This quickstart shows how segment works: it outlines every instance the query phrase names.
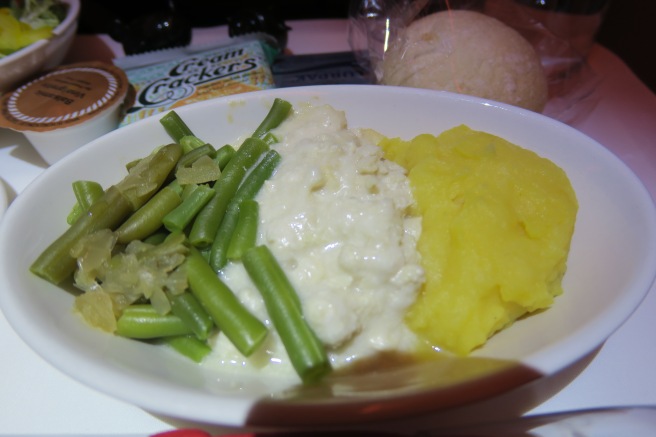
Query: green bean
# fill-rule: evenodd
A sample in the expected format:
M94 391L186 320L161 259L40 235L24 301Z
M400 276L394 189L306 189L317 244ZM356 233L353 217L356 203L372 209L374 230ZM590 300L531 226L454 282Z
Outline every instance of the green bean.
M204 342L192 335L184 335L182 336L177 336L164 338L160 341L171 347L179 353L199 364L207 355L211 353L211 348Z
M223 171L228 162L229 162L236 152L234 148L231 145L227 144L217 150L214 158L215 162L219 165L219 168Z
M101 198L90 207L87 213L83 215L43 251L30 267L31 272L54 284L59 284L73 273L76 267L76 259L70 255L71 250L81 238L97 230L117 227L133 210L132 205L126 197L114 187L110 187Z
M165 130L174 141L182 146L184 152L187 153L192 151L197 148L201 147L208 144L196 136L177 113L174 111L170 111L160 119L160 123L164 126Z
M202 257L204 259L209 263L210 254L209 253L211 248L207 248L205 249L197 249L199 253Z
M216 154L214 147L209 144L205 144L185 153L184 153L178 162L176 167L176 171L181 168L190 166L199 158L204 156L208 156L214 158Z
M195 136L191 130L178 114L175 111L171 110L161 117L159 121L173 141L180 144L183 138L189 136Z
M163 218L162 222L167 229L172 232L177 231L183 231L189 225L199 212L211 199L217 193L212 188L206 185L199 185L179 204L173 209L168 212Z
M241 202L239 206L238 219L232 236L229 241L226 255L228 260L240 260L245 251L255 246L257 238L257 233L259 218L259 205L254 199L248 199Z
M183 153L180 145L173 143L161 148L155 153L143 159L132 168L126 177L115 185L131 202L135 211L156 193L168 178Z
M185 262L190 290L210 315L217 326L243 355L248 356L254 352L267 336L268 331L264 324L247 310L228 287L223 283L200 253L196 249L192 248Z
M192 331L198 339L203 340L207 339L214 325L212 318L208 314L194 295L190 292L185 292L178 295L168 294L172 312L182 320Z
M199 184L186 184L182 190L181 196L184 201L186 199L198 188Z
M258 138L262 138L271 130L277 127L290 115L292 108L291 103L279 98L275 98L272 106L264 119L251 136Z
M228 259L227 254L230 242L238 222L239 214L239 205L236 203L230 203L224 215L214 240L209 250L208 257L209 255L208 261L211 267L217 272L227 264Z
M281 160L280 154L274 150L269 150L253 170L247 176L235 194L233 199L233 203L240 203L244 200L254 198L258 193L264 184L273 174Z
M76 202L71 209L68 215L67 214L66 222L68 225L72 225L73 223L79 219L79 218L84 212L82 208L78 202Z
M280 155L274 150L270 150L265 155L260 162L248 175L231 200L227 208L211 247L210 254L210 265L217 271L224 267L227 261L227 255L229 244L238 221L239 209L239 205L245 200L254 198L268 178L272 175L281 159Z
M161 232L156 232L143 239L143 242L149 244L154 245L158 245L164 242L169 235L170 235L168 232L164 231L159 231Z
M192 330L185 324L181 318L173 314L159 314L155 308L149 304L135 304L124 309L122 314L117 320L116 334L125 337L137 339L153 339L163 337L183 335L192 333Z
M173 190L177 193L184 199L184 197L182 196L183 192L184 189L182 185L181 186L177 180L178 179L173 179L172 181L168 183L167 187L171 188Z
M136 166L143 158L139 158L129 162L125 165L125 169L129 172L130 172L132 168Z
M266 308L271 320L279 335L294 368L304 383L312 383L318 381L331 371L330 363L325 349L316 335L303 316L302 309L295 291L279 264L270 251L266 246L258 246L247 251L242 258L243 263L250 277L262 295Z
M125 178L115 185L108 188L101 198L92 204L87 213L81 217L43 251L29 268L33 273L55 284L59 283L70 276L75 271L76 259L70 255L71 248L82 238L92 232L107 228L114 230L131 214L146 202L159 188L167 178L182 153L180 145L173 144L162 148L156 153L140 161Z
M265 143L270 146L271 145L279 142L279 139L272 133L271 132L267 132L262 138Z
M92 204L101 197L104 192L104 190L98 182L83 180L78 180L72 183L73 191L77 201L81 206L85 210L89 208L91 204Z
M202 140L194 135L187 135L180 138L179 142L183 148L186 154L187 153L195 149L203 146L207 144Z
M134 240L142 240L149 236L162 227L164 218L172 211L176 209L182 202L181 196L172 188L166 186L157 192L149 201L136 211L120 226L116 229L117 241L124 244Z
M213 242L226 210L228 204L237 191L247 171L260 157L268 148L264 142L258 139L247 138L227 165L214 185L216 193L197 216L193 223L189 236L191 244L201 249L210 246Z
M73 182L72 186L74 194L76 198L76 202L71 212L67 218L67 222L69 225L73 223L78 219L80 215L87 211L89 207L103 195L104 191L101 185L94 181L80 180Z

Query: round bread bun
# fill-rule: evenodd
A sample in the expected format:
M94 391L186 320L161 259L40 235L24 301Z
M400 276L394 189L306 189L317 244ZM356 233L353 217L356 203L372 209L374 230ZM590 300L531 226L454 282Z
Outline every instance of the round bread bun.
M390 46L384 55L381 82L386 85L393 85L444 90L476 96L506 103L539 112L543 110L548 98L547 80L538 55L530 43L515 30L494 18L478 12L466 10L449 10L428 15L411 23Z

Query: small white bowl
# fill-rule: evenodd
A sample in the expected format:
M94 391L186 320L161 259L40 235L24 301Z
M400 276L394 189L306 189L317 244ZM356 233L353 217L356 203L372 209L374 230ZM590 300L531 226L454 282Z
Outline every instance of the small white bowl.
M10 90L39 73L59 65L66 55L74 39L77 29L80 10L80 0L60 0L68 5L67 17L53 30L53 35L48 39L40 40L12 54L0 59L0 93Z
M389 369L381 368L359 376L333 376L318 386L287 386L273 377L249 377L195 364L167 349L113 336L90 328L72 311L73 295L29 273L28 268L40 252L66 229L65 217L74 201L70 183L77 179L94 179L106 187L124 176L126 163L150 153L154 147L171 141L155 116L117 130L77 150L51 167L14 200L0 225L0 304L7 320L24 341L53 366L86 385L156 414L207 424L266 427L338 425L379 422L432 412L453 412L453 408L495 398L550 378L590 355L633 313L649 290L656 274L656 209L646 189L624 163L598 143L567 125L535 113L467 96L427 90L378 86L324 86L270 90L229 96L175 109L199 137L220 146L252 131L266 113L274 97L281 97L295 103L310 101L323 102L345 111L351 127L372 127L387 136L409 139L420 133L437 133L464 123L475 129L491 132L553 161L567 172L580 204L563 291L550 309L523 319L494 337L472 355L472 359L502 359L504 364L475 377L453 378L474 361L440 361Z

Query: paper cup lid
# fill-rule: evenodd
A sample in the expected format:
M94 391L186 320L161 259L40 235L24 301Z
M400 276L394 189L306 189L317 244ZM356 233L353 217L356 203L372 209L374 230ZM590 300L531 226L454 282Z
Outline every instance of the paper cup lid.
M129 82L124 72L115 66L98 62L89 62L62 66L2 96L0 116L0 126L20 131L44 132L80 124L90 119L124 101L129 90Z

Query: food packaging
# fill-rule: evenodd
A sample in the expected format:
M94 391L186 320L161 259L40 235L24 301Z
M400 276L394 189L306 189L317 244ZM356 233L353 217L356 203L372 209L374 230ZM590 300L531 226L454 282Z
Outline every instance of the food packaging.
M132 95L127 77L122 70L112 65L98 62L89 62L61 66L14 90L3 95L0 104L0 126L22 132L35 149L48 164L52 164L81 146L117 128L126 108L131 106Z
M188 104L227 95L267 89L275 87L271 64L277 53L275 46L267 45L267 40L259 36L250 36L213 46L184 47L134 55L115 60L115 64L123 69L136 93L134 106L130 108L121 122L121 126Z
M356 58L355 54L351 51L345 52L336 52L296 55L286 55L278 57L273 63L272 68L275 84L279 88L301 86L336 84L370 84L372 80L369 69L364 67Z
M383 83L383 63L390 47L401 40L404 31L414 22L431 13L461 9L473 10L495 18L518 32L531 44L539 56L548 83L548 100L541 113L570 124L582 119L593 109L598 101L597 91L600 80L588 64L586 57L606 8L600 7L592 11L567 11L564 7L536 9L536 5L559 4L564 2L532 2L524 0L368 0L353 0L349 14L349 44L363 65L370 65L371 73L377 82ZM585 43L580 30L575 28L581 20L585 21ZM571 30L565 33L564 28Z

